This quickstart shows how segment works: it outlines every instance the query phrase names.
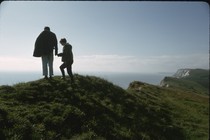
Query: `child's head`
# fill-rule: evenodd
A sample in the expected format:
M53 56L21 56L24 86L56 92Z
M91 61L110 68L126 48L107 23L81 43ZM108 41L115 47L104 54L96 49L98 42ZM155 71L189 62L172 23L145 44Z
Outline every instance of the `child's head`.
M67 43L66 39L64 38L63 37L60 41L61 44L64 45Z

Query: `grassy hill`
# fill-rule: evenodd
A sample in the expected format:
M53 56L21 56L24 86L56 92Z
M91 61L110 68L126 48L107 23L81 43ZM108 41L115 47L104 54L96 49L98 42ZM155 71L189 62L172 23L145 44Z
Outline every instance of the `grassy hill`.
M194 93L203 94L209 94L209 70L199 69L189 69L190 72L189 76L181 77L183 78L169 77L165 77L162 81L162 85L167 85L172 88L179 89L186 91L189 91Z
M68 139L77 140L95 139L136 140L142 139L147 140L183 140L187 139L194 140L207 140L209 137L209 128L208 124L209 112L209 96L187 93L183 91L155 86L144 83L139 85L134 83L135 87L131 86L126 90L114 85L106 80L92 76L84 76L75 74L75 84L72 85L69 81L62 81L60 77L56 77L51 80L40 80L24 83L20 83L13 86L0 86L0 139L31 140L38 140L42 139L47 140L64 140Z

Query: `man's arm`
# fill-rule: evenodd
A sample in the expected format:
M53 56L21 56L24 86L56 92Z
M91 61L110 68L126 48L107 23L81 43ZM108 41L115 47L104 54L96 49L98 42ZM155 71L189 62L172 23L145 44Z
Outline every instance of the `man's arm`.
M57 38L55 34L54 33L54 43L55 55L59 54L58 53L58 51Z

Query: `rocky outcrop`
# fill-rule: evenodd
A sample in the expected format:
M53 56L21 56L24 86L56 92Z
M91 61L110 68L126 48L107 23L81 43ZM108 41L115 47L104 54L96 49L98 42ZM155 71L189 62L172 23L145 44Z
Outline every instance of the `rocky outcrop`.
M181 69L177 70L177 72L172 76L176 78L181 78L189 76L190 74L191 69Z
M173 78L178 78L176 79L184 78L190 76L190 73L192 69L178 69L176 73L172 76L170 77L165 77L162 81L161 79L160 86L163 87L169 87L170 85L169 86L169 81Z
M160 82L160 86L163 87L169 87L169 83L167 83L168 79L167 81L168 77L166 77Z
M133 90L139 92L143 89L142 88L147 84L139 81L134 81L130 83L128 89Z
M189 91L193 93L209 94L209 70L203 69L179 69L174 75L170 77L166 77L160 82L160 86L163 87L168 87L176 89L180 89L185 91Z

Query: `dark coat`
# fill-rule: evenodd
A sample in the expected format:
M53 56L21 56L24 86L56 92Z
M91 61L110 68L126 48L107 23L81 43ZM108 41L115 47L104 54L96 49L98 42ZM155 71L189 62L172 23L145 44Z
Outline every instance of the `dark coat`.
M58 54L58 56L62 56L62 62L66 63L67 64L71 64L69 65L73 64L73 56L72 47L68 42L63 48L63 53Z
M49 54L53 52L53 49L55 49L55 54L57 55L58 48L57 47L57 40L56 36L53 32L47 31L43 31L37 38L35 42L35 45L33 55L35 57L41 57L41 56Z

